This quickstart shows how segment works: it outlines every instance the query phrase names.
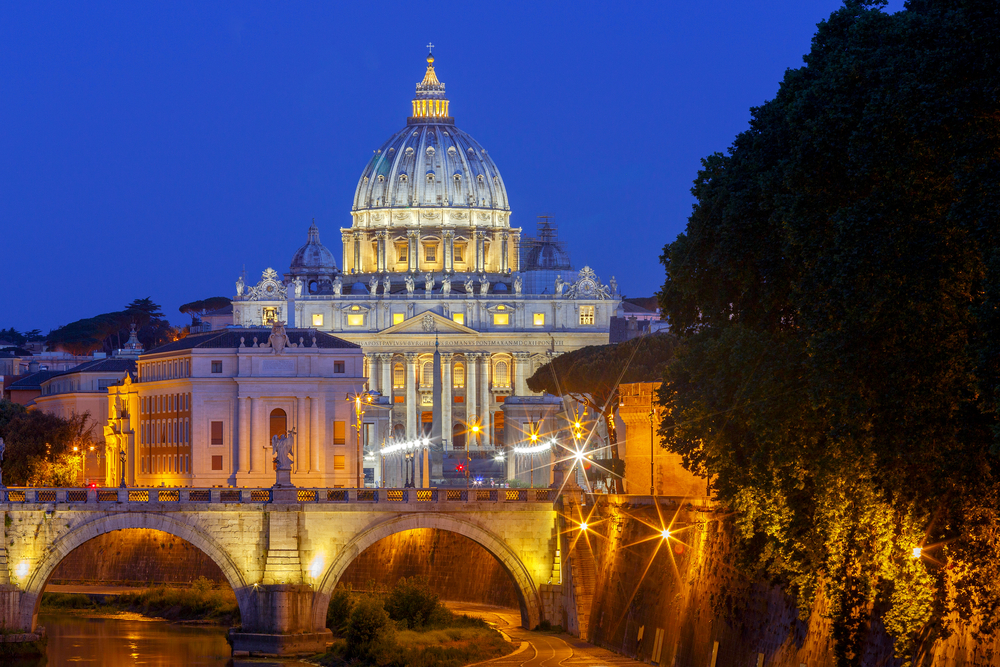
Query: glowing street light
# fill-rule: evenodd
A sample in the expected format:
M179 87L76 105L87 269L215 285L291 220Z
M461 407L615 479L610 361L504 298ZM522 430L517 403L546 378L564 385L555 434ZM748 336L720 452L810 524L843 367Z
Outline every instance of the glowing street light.
M661 531L661 537L664 539L668 539L671 537L671 533L669 529L665 529Z
M582 531L586 531L588 530L588 526L587 523L581 523L580 526L580 530Z
M922 548L918 546L912 548L911 555L912 558L917 559L921 557L922 555Z

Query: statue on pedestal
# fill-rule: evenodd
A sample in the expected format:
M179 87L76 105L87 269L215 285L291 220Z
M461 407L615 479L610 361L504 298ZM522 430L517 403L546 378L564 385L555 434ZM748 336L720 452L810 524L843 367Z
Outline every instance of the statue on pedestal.
M517 275L514 281L513 286L515 296L519 296L522 294L523 286L523 281L521 275Z
M295 431L291 430L281 435L272 436L270 444L265 444L264 448L272 448L272 461L276 474L276 482L275 487L292 487L290 478L291 464L294 459L294 455L292 451Z
M451 277L447 275L442 279L442 287L441 291L442 295L447 296L450 294L451 288Z
M485 274L480 276L480 295L485 295L489 292L490 283L488 279Z
M343 283L341 277L337 276L333 283L333 292L335 296L341 296L342 292Z
M474 285L472 276L469 274L464 282L465 291L467 295L471 296L474 292Z
M376 295L379 283L377 276L372 276L369 282L369 292L372 297Z
M389 296L391 289L391 282L390 278L387 274L383 279L383 296Z
M236 282L236 288L237 296L243 296L245 285L244 281L242 276L239 276Z
M561 277L561 274L556 276L555 284L554 293L557 298L561 298L562 297L565 284Z
M408 295L412 295L415 288L415 284L413 279L412 274L408 274L405 279L405 284Z
M428 272L426 273L424 278L425 284L425 292L428 296L433 292L435 281L432 274Z
M292 281L294 288L294 297L300 297L302 294L303 285L303 281L298 276Z

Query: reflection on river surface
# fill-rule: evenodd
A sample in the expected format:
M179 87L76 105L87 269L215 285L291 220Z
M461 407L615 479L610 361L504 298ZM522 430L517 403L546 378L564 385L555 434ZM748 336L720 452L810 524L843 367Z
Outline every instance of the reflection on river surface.
M113 667L139 665L173 667L181 665L203 667L225 666L230 663L230 648L226 641L226 628L215 626L187 626L155 621L114 618L93 618L64 614L45 614L39 616L39 625L45 626L48 636L47 659L24 663L25 667L39 665L54 666L87 664Z

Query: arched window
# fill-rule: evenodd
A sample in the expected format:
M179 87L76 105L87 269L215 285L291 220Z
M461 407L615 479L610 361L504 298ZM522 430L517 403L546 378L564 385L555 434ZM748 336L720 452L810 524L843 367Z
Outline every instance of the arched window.
M406 183L408 179L407 175L405 174L400 174L399 179L400 183Z
M404 388L405 384L405 369L403 363L396 363L393 367L393 388Z
M377 179L379 183L384 182L384 175L380 174L379 174Z
M435 176L433 172L431 172L427 174L426 178L426 182L429 184L433 184L435 181Z
M422 387L429 388L433 386L433 361L426 361L421 368L421 377L420 386Z
M455 184L458 185L461 183L461 175L456 173L453 177Z
M464 450L466 447L466 437L464 424L455 424L453 428L453 438L452 443L454 449Z
M509 367L506 361L500 361L496 363L494 371L494 386L499 387L510 387Z
M477 176L477 180L479 184L479 185L483 185L485 182L484 176L481 174Z
M400 424L396 424L393 428L393 437L398 440L402 440L405 436L405 429L404 425Z
M270 414L270 426L269 437L272 438L277 435L278 436L284 435L287 431L287 416L284 410L280 409L273 409Z
M465 368L463 363L459 362L454 364L453 373L453 386L457 388L464 388L465 384Z

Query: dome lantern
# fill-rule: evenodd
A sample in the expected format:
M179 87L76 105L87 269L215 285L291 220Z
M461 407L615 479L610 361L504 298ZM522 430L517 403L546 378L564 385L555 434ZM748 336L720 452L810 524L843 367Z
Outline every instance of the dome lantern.
M423 80L416 84L416 93L412 103L412 115L408 120L408 124L414 124L424 122L445 123L449 124L455 122L449 114L449 101L445 96L445 84L439 81L436 75L433 64L435 60L431 51L433 44L428 44L427 69Z

